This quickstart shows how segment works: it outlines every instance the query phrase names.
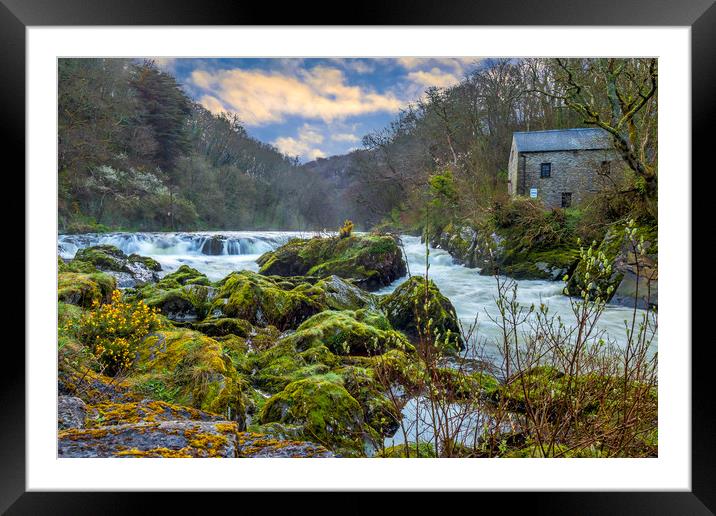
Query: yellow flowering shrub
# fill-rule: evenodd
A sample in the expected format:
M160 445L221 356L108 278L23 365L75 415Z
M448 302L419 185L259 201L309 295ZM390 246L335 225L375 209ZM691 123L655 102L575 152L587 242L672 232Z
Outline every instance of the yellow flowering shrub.
M354 226L353 222L349 220L345 220L343 224L339 229L339 234L340 238L346 238L350 237L354 228Z
M92 353L105 368L105 374L113 375L130 367L133 361L140 343L151 333L159 327L160 321L157 308L150 308L142 301L134 303L123 302L121 291L114 290L109 303L101 304L97 301L93 302L91 309L78 321L77 334L79 340L89 347Z

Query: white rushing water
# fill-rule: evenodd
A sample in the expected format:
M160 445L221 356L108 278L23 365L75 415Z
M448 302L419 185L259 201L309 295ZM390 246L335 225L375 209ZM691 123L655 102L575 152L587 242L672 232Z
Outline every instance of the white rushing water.
M63 258L68 259L73 258L78 249L101 244L114 245L127 254L133 253L154 258L163 266L160 275L168 274L185 264L194 268L205 274L212 281L220 280L232 271L243 270L258 271L256 260L261 254L277 248L292 238L306 238L315 234L308 232L265 231L241 231L232 232L125 233L60 235L58 239L58 254Z
M436 283L442 294L450 299L464 328L468 328L477 321L477 336L480 342L484 344L487 357L494 358L496 354L493 341L500 336L499 326L491 318L496 318L498 314L495 298L497 291L497 283L495 277L479 275L479 269L471 269L453 263L452 258L446 251L430 247L429 277ZM549 307L549 313L561 316L566 325L575 321L569 297L562 294L564 283L560 281L532 280L517 280L517 301L527 308L533 303L537 308L542 302ZM596 326L617 343L626 341L625 320L630 321L634 311L631 308L608 304ZM420 237L404 236L403 241L410 272L414 275L425 275L425 244L420 242ZM404 277L377 293L389 293L408 278ZM656 337L651 348L656 349ZM639 317L645 312L638 309Z
M259 270L255 260L262 254L286 243L289 239L310 237L314 233L278 231L242 231L236 232L151 233L124 233L60 235L58 241L58 252L64 259L72 258L78 249L99 244L112 244L128 254L134 253L156 259L163 267L162 275L167 274L186 264L206 274L214 282L237 270ZM429 276L438 286L442 293L451 300L464 327L470 327L477 315L478 327L477 333L480 341L486 341L487 356L494 356L494 348L490 351L490 342L499 335L498 326L489 318L497 316L495 297L497 289L495 277L480 275L478 270L454 264L447 251L431 248ZM545 303L552 314L559 314L567 323L574 320L569 298L562 294L563 282L518 280L518 301L524 305ZM631 318L632 310L624 307L608 305L597 325L618 343L625 340L624 321ZM419 237L403 236L403 242L409 269L413 275L425 273L425 248ZM403 277L377 293L384 294L392 291L408 277Z

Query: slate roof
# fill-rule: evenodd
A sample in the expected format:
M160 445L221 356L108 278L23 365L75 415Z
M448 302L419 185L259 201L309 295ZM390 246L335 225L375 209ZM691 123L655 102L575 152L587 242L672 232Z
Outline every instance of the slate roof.
M572 150L582 150L609 149L613 147L611 136L601 128L575 128L573 129L520 132L513 133L517 152L542 152Z

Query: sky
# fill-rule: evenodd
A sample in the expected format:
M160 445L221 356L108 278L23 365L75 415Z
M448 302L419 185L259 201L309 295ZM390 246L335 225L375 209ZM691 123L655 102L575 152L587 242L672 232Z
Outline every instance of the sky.
M421 58L411 57L389 58L243 58L239 59L217 58L158 58L154 60L161 68L173 74L192 98L214 113L225 112L236 113L251 136L275 146L283 153L298 157L303 162L348 152L361 147L362 136L387 125L401 109L420 98L429 86L447 87L457 83L480 62L474 57Z

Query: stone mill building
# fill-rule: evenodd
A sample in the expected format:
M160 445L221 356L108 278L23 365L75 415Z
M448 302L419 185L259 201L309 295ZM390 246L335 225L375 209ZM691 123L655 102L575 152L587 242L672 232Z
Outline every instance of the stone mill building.
M624 163L613 146L611 136L605 131L599 128L577 128L573 129L519 132L514 132L508 168L508 190L511 196L524 196L541 199L547 208L569 207L579 203L589 196L620 180L623 175Z

